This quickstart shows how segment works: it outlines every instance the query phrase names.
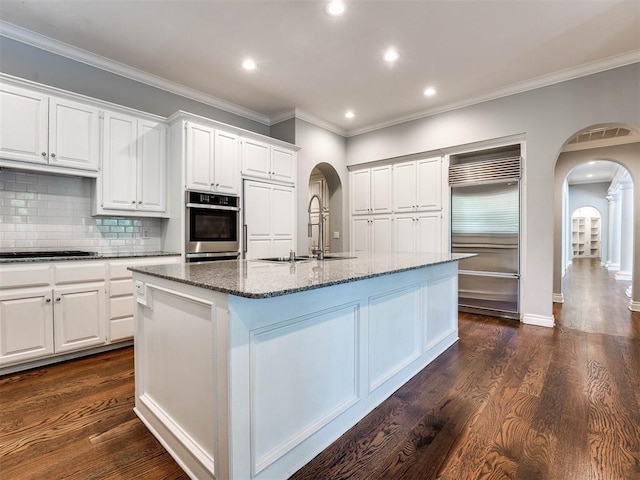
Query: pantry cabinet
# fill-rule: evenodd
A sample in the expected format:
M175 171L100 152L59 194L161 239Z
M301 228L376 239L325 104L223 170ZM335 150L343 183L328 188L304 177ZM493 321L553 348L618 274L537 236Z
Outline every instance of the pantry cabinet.
M164 216L167 210L166 201L166 128L163 123L114 112L106 112L104 116L103 161L104 166L102 174L98 181L97 214L139 215L150 216Z
M352 215L391 213L392 209L392 171L391 166L381 166L354 171L350 175L351 201L352 211Z
M394 239L394 251L401 252L415 253L442 252L442 217L440 212L421 212L414 214L399 214L395 216L394 221L393 233Z
M351 250L355 252L368 252L383 253L392 251L392 228L393 220L390 215L371 215L369 216L354 216L352 219L352 227L351 231L352 235L351 245Z
M192 122L186 122L185 128L186 132L186 185L187 189L231 195L238 195L240 187L239 158L239 138L235 134Z
M259 178L286 183L295 183L297 172L297 164L296 166L297 155L295 151L276 145L250 138L243 138L242 143L242 176Z
M441 192L442 188L442 162L440 157L436 157L401 163L393 164L393 213L401 213L425 210L441 210L442 206Z
M243 196L243 233L243 240L244 258L249 259L263 258L279 256L289 256L289 252L295 249L295 189L289 186L262 182L245 180Z
M26 168L31 164L93 172L97 172L99 168L100 148L100 119L101 111L93 105L47 95L38 91L2 83L0 89L0 159L26 163Z

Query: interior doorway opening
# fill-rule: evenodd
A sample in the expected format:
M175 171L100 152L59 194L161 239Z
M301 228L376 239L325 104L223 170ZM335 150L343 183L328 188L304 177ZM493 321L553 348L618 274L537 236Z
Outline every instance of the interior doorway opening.
M318 202L313 202L310 206L310 224L319 224L321 215L324 223L324 253L344 251L342 225L342 216L343 190L339 175L332 165L323 162L315 166L311 171L308 184L309 200L315 195L319 195L322 201L322 211L320 211ZM318 248L319 242L319 229L318 225L311 225L311 235L308 239L308 247L310 252Z

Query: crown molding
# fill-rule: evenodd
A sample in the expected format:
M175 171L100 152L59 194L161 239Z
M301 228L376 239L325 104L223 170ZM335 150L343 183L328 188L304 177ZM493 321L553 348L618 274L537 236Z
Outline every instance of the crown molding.
M270 125L270 117L216 97L182 85L90 52L26 29L16 25L0 20L0 35L47 51L121 76L196 101L265 125Z
M515 84L480 95L443 105L434 109L424 110L418 113L402 117L386 122L382 122L365 127L346 131L346 136L350 137L435 115L517 94L563 82L640 62L640 49L625 53L598 61L585 64L574 68L568 69Z

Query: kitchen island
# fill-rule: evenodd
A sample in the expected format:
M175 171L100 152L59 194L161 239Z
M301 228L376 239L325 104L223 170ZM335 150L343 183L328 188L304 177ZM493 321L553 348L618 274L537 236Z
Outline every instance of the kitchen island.
M469 255L392 253L289 262L251 261L227 261L132 268L137 292L135 348L136 413L192 479L286 479L356 423L457 340L457 261Z

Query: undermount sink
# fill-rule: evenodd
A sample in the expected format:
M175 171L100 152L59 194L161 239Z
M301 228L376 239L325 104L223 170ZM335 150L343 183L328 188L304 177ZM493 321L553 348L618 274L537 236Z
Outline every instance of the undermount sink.
M307 262L315 260L318 260L317 257L311 256L295 256L295 260L291 260L290 257L273 257L258 259L261 261L278 262L282 263L295 262ZM353 257L330 255L325 255L323 261L338 260L351 259L357 257Z

